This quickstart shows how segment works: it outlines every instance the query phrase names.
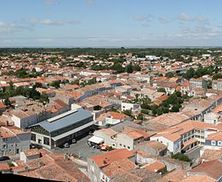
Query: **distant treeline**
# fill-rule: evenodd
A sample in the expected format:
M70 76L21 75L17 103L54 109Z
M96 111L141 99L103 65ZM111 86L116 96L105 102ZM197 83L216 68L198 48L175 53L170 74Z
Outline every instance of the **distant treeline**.
M4 55L14 53L34 53L51 54L55 54L72 55L76 56L82 54L89 54L98 57L106 58L107 57L111 55L109 54L128 53L133 53L133 55L137 55L139 57L145 57L145 55L155 55L161 57L175 58L177 59L181 58L181 54L182 55L188 56L186 55L195 56L200 56L200 55L208 53L207 50L215 51L216 50L221 50L221 48L126 48L122 47L120 48L0 48L0 55ZM212 53L215 55L222 54L220 53Z

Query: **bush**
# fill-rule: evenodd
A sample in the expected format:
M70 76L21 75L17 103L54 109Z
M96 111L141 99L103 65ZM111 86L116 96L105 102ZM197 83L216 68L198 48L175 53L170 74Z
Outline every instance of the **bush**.
M188 156L185 156L187 155L180 153L178 153L171 156L174 160L175 159L182 161L189 162L191 161Z

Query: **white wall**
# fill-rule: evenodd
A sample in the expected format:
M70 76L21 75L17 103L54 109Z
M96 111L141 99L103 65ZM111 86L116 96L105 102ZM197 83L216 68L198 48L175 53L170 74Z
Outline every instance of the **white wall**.
M181 145L180 141L176 141L176 142L171 141L166 138L162 136L157 137L155 136L154 136L149 139L152 141L158 141L162 143L167 146L167 149L171 152L175 154L176 153L181 151Z
M128 110L132 110L134 112L142 110L141 109L139 105L138 104L126 103L122 102L121 105L121 111Z

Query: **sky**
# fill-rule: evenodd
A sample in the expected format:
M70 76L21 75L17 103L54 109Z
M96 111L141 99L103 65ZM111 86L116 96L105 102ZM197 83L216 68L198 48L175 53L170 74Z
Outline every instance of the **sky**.
M0 47L170 47L193 46L222 46L222 13L221 9L222 5L222 0L0 0Z

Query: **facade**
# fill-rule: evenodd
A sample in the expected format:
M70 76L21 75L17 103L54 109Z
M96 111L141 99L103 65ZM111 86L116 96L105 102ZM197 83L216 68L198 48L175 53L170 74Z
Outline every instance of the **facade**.
M182 151L185 152L189 151L189 150L198 145L204 145L206 140L206 137L213 132L217 131L217 129L214 125L197 121L193 121L189 120L189 121L184 122L173 127L165 130L151 137L150 140L154 140L162 143L167 146L168 151L174 154Z
M20 128L14 127L0 127L0 156L11 155L19 154L21 152L30 148L31 133L29 132L24 132L19 129Z
M220 115L212 112L205 114L204 117L204 121L205 123L218 124L219 118L220 120Z
M203 78L199 78L197 79L194 78L190 79L189 83L190 81L190 87L191 89L198 88L206 88L206 82Z
M133 152L129 151L126 149L118 149L103 154L90 157L87 162L88 166L88 172L90 180L90 181L95 182L110 182L115 176L117 174L121 171L125 171L133 169L137 166L133 163L135 163L135 155Z
M31 160L32 160L40 158L41 155L39 150L37 149L30 149L20 152L20 160L25 162L25 163Z
M27 113L21 110L17 111L14 111L12 114L11 120L13 121L15 126L19 128L27 128L27 127L36 123L37 123L38 119L37 120L37 115L36 113L30 114Z
M117 133L119 132L116 132L110 128L106 129L104 129L98 130L94 132L94 136L98 137L102 139L103 139L104 143L105 144L112 147L112 148L121 149L125 148L126 149L131 150L135 149L135 146L140 143L146 140L149 140L149 134L144 131L133 129L125 129L124 131Z
M91 113L81 108L78 108L80 109L69 111L67 112L52 118L46 120L31 126L31 140L32 144L36 144L50 149L55 147L60 146L67 142L69 142L73 139L76 139L82 135L90 131L92 128L94 124L93 117Z
M209 134L207 138L206 139L205 144L205 148L212 149L222 149L222 132L217 132L215 133Z
M141 108L139 104L128 103L122 102L121 105L121 111L130 110L133 112L138 112L142 109Z
M212 85L212 89L217 90L222 90L222 79L217 79L219 80L213 80Z

